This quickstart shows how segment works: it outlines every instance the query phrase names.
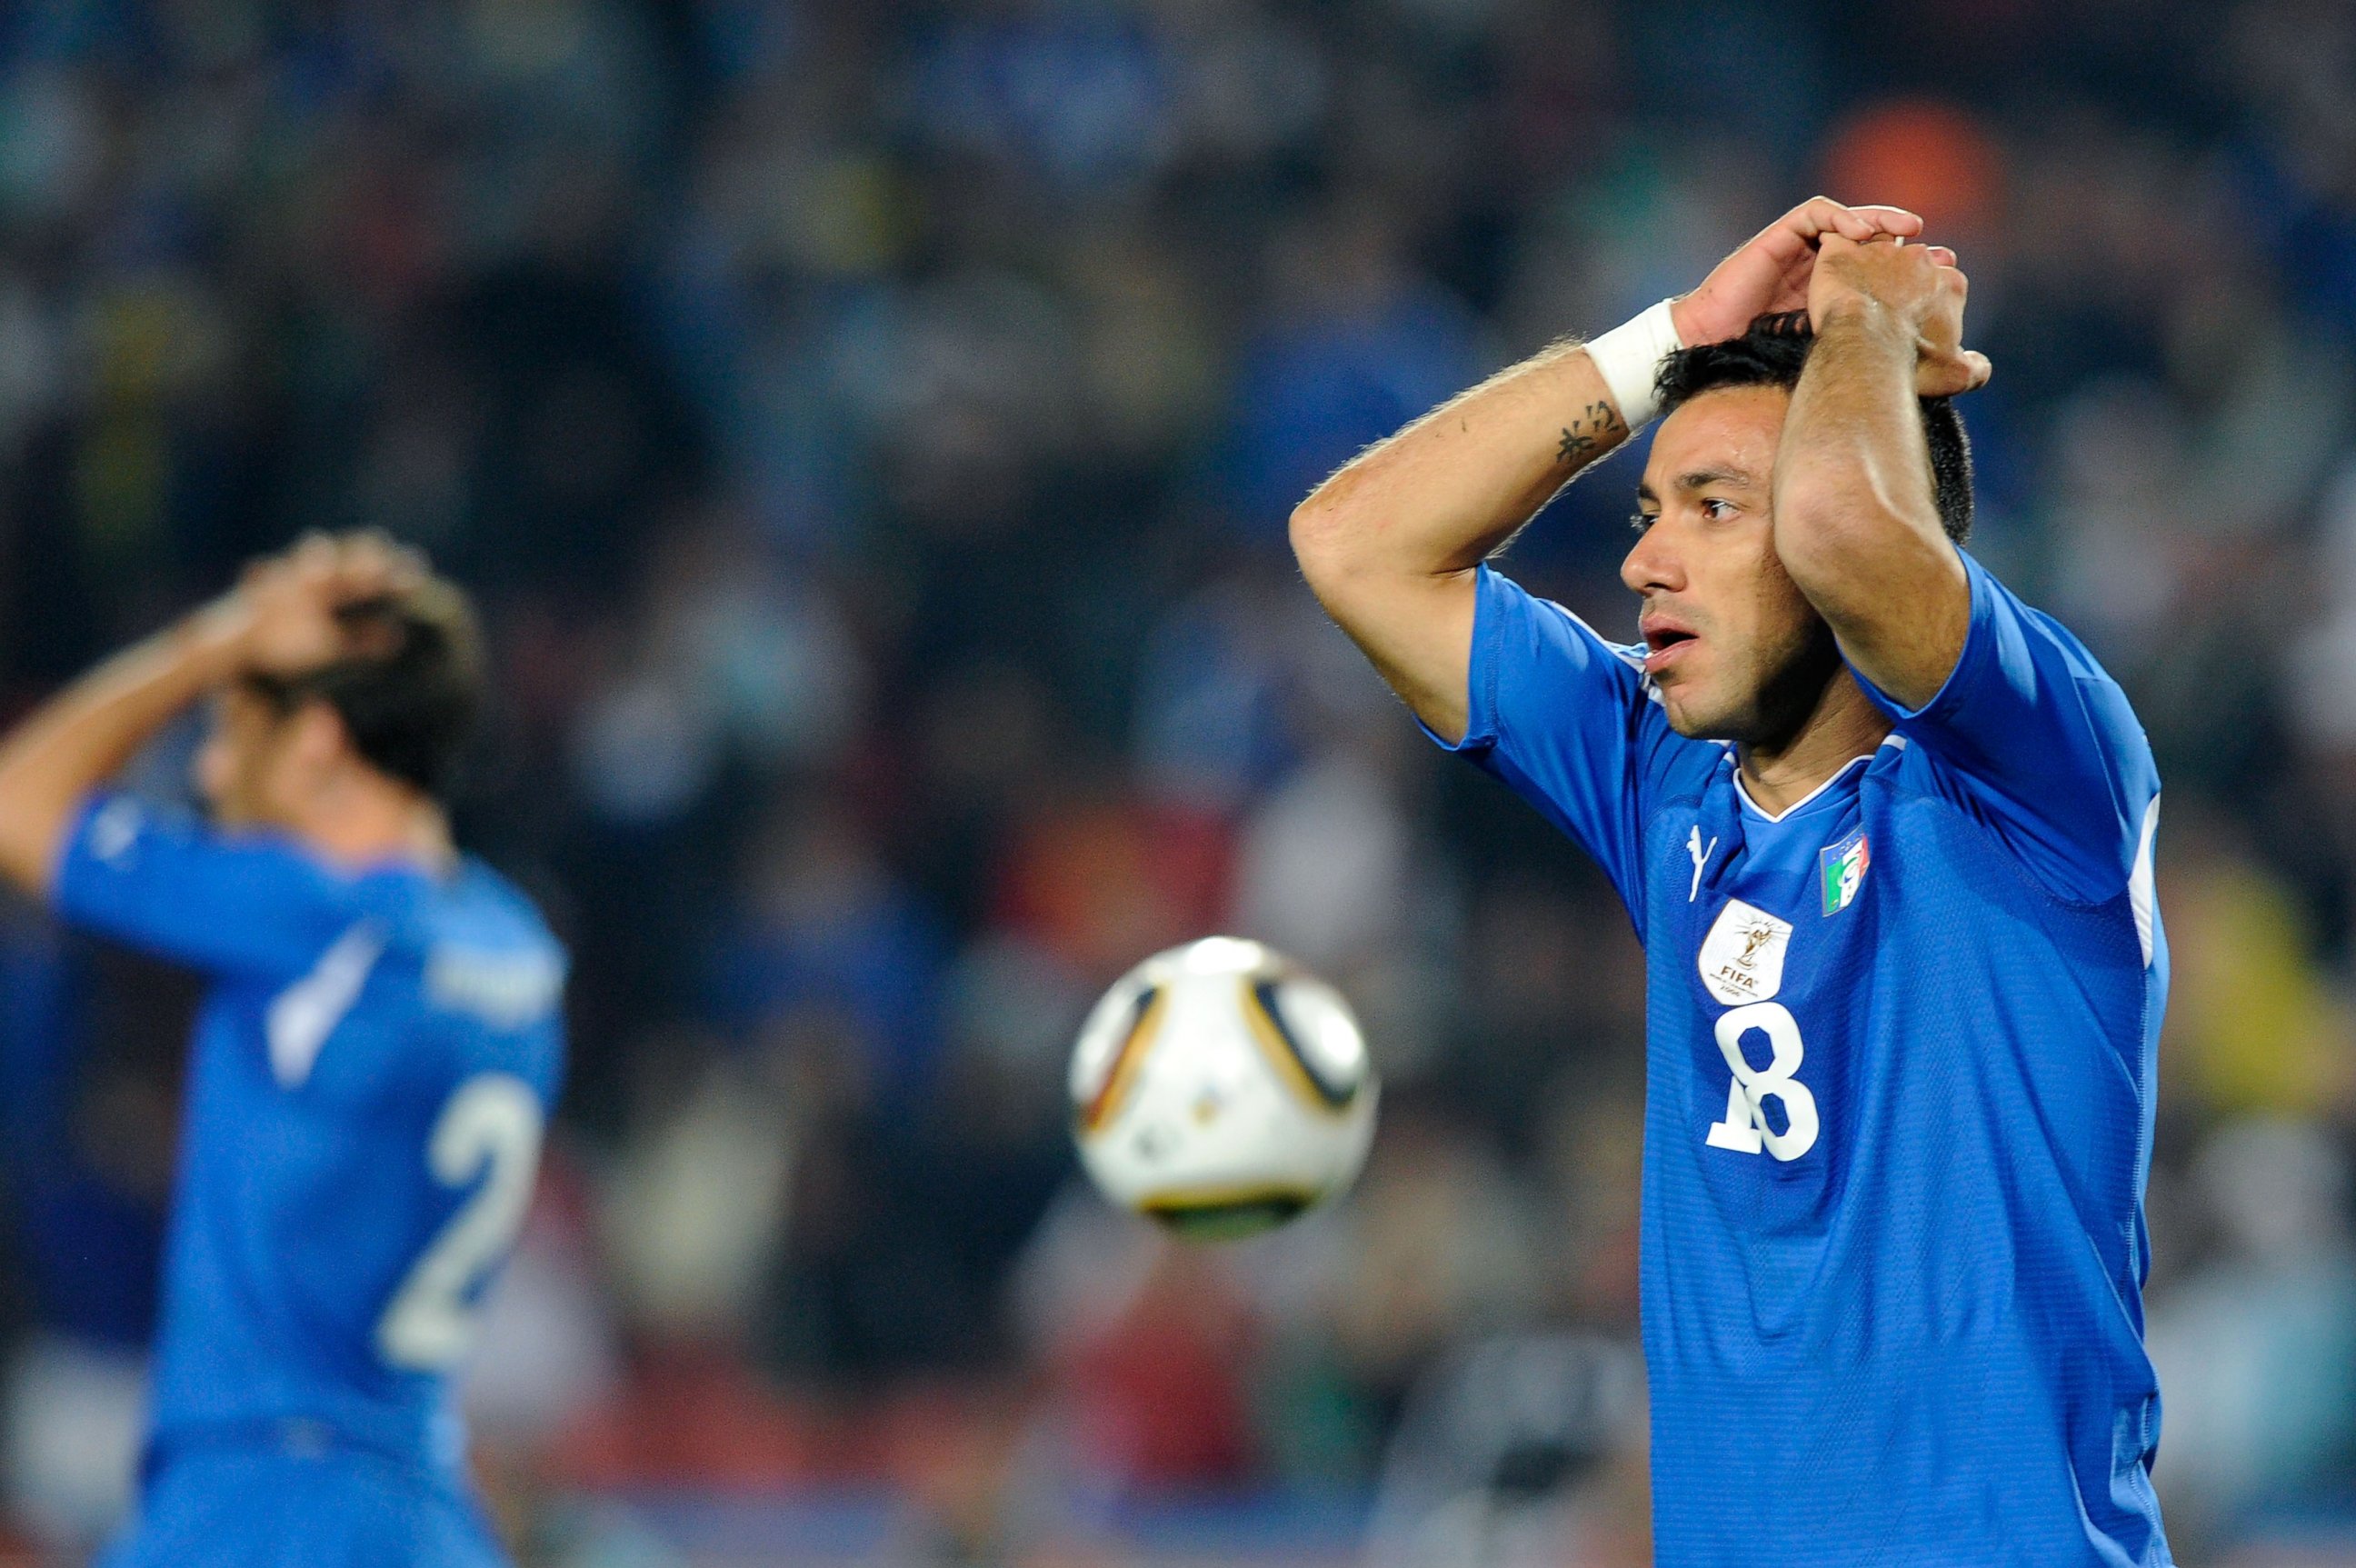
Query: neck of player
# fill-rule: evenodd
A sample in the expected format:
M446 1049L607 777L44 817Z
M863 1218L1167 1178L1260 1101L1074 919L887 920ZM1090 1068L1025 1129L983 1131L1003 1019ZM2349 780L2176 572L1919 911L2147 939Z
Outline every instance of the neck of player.
M1743 743L1738 747L1740 779L1752 802L1769 813L1781 813L1805 799L1855 758L1871 754L1894 726L1887 714L1866 696L1844 665L1826 679L1813 705L1783 739Z
M305 812L294 830L316 853L344 870L356 872L394 864L415 865L435 876L447 875L457 856L445 811L428 796L380 778L359 776L337 779Z

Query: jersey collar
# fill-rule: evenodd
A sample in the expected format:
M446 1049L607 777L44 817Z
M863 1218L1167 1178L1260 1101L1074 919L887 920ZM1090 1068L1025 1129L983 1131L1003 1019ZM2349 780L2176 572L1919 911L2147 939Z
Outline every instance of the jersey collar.
M1770 811L1754 801L1745 788L1733 750L1730 748L1727 756L1732 766L1733 789L1745 811L1771 824L1781 823L1804 810L1873 758L1879 753L1869 753L1851 758L1808 793L1780 812Z

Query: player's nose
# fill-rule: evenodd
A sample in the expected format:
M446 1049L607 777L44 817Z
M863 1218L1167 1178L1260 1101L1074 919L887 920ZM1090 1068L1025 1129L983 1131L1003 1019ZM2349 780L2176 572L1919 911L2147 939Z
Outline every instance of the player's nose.
M1686 581L1679 556L1667 526L1658 521L1643 530L1622 561L1620 578L1631 591L1643 596L1656 591L1676 592L1685 588Z

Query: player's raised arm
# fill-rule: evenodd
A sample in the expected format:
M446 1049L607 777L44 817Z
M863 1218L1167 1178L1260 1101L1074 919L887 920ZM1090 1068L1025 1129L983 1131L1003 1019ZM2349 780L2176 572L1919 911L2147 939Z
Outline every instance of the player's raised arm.
M1775 552L1794 582L1832 628L1850 665L1907 708L1919 708L1937 693L1963 650L1971 601L1965 567L1939 516L1921 400L1968 391L1987 380L1988 361L1959 346L1966 280L1944 249L1825 237L1810 284L1807 301L1816 339L1789 407L1775 466L1772 492Z
M1557 345L1453 400L1362 455L1330 478L1292 513L1290 536L1305 578L1333 618L1349 633L1400 697L1437 733L1451 741L1463 735L1474 600L1473 571L1587 464L1619 446L1630 430L1603 377L1583 347Z
M315 536L285 556L257 564L233 592L97 667L37 709L0 741L0 875L35 896L47 897L74 814L86 796L118 772L145 743L188 705L249 670L294 670L327 660L341 650L344 635L332 612L339 605L383 590L415 566L411 557L379 538L361 536L337 541Z
M220 617L197 616L158 633L103 663L38 708L0 743L0 875L35 897L47 897L75 811L85 796L120 769L146 740L178 713L234 673L237 658L231 627Z
M1921 220L1895 208L1847 208L1820 197L1789 212L1720 263L1693 293L1654 310L1590 345L1558 344L1442 405L1344 466L1294 510L1290 535L1304 575L1326 608L1419 716L1451 742L1465 732L1476 569L1584 467L1611 451L1651 416L1653 371L1669 349L1739 335L1759 315L1804 304L1819 241L1918 233Z

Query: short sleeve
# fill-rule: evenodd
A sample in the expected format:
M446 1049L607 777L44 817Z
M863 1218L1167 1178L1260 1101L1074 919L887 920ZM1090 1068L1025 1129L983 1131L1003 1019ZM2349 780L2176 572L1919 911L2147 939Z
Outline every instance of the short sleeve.
M1478 569L1466 735L1448 750L1466 755L1527 800L1583 847L1605 872L1642 929L1642 833L1654 764L1672 734L1645 688L1640 653L1608 642L1561 606L1537 597L1485 565Z
M69 835L54 886L54 908L66 922L209 973L273 980L302 974L351 921L328 871L275 839L225 835L128 796L108 793L91 799L80 812Z
M2108 900L2146 878L2160 783L2147 741L2123 691L2069 629L2021 600L1965 553L1972 603L1965 645L1942 690L1921 708L1911 712L1859 677L1869 695L1894 718L1900 735L1946 766L1952 787L2010 844L2029 870L2056 893L2079 903Z

